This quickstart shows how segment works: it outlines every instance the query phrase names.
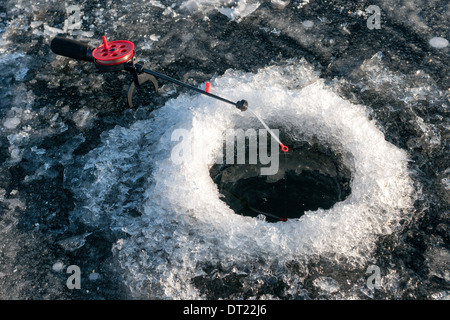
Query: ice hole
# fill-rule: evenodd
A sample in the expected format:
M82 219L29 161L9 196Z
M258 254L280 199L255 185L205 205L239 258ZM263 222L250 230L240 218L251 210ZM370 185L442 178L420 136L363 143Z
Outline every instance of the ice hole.
M277 173L273 175L261 175L261 164L225 164L214 164L210 170L210 176L217 185L222 196L222 200L239 215L262 218L268 222L278 222L287 219L298 219L307 211L314 211L320 208L329 209L335 204L346 199L351 193L350 183L351 179L350 170L343 165L339 155L329 148L316 144L298 142L288 142L290 149L289 153L279 152L279 165ZM246 149L246 155L248 155L249 148L247 144Z

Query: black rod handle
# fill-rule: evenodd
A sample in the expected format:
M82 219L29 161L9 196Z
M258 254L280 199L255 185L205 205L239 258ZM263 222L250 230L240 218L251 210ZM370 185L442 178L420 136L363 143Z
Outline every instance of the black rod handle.
M92 54L93 47L92 49L88 44L74 40L58 36L51 41L51 49L55 54L79 60L88 61L94 61Z

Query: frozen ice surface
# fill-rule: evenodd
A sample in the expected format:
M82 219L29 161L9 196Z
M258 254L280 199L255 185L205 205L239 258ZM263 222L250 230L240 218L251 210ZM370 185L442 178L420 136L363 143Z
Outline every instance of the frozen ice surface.
M328 210L309 211L298 220L284 223L269 224L261 220L236 215L220 198L217 187L209 176L209 169L223 143L223 134L228 128L258 127L260 123L250 114L201 96L181 95L157 111L151 120L138 121L129 128L117 127L103 136L103 145L86 156L85 168L95 177L93 183L73 190L80 201L79 213L89 223L96 226L106 214L112 222L111 229L123 229L129 236L120 240L114 251L128 276L127 281L137 296L177 298L196 298L200 296L190 281L205 265L218 263L241 270L251 266L263 274L265 266L319 255L341 257L353 261L354 267L365 263L375 247L378 235L389 234L397 228L400 221L408 217L414 199L412 182L407 167L407 154L386 141L374 121L368 120L366 108L346 102L319 80L305 61L292 61L284 67L267 67L254 74L231 72L212 80L212 87L220 94L236 100L245 99L251 102L250 108L256 108L271 128L278 128L294 140L305 141L317 140L343 155L345 165L352 170L352 195ZM110 194L129 195L131 180L146 176L145 199L141 206L142 217L128 220L120 209L105 209L105 200ZM176 163L171 158L175 142L170 139L175 129L186 129L189 133L187 138L195 156L184 162ZM268 259L260 271L254 264L259 256ZM286 79L290 79L290 89L286 89ZM132 159L140 159L141 164L134 163ZM328 286L325 290L334 291L333 286ZM151 167L151 176L146 175Z
M124 271L125 284L135 297L182 298L223 296L210 287L233 288L234 292L224 297L307 297L320 290L321 297L340 296L348 298L405 297L409 294L436 299L448 299L448 254L442 241L448 238L447 218L450 184L446 153L448 146L448 29L444 1L402 1L376 0L382 11L382 30L370 33L365 27L367 17L363 3L338 1L328 2L325 9L319 1L158 0L108 1L74 5L54 0L39 1L7 0L0 11L0 159L0 236L0 298L60 297L67 292L61 273L52 271L71 260L58 255L79 256L80 262L93 261L106 264L102 251L109 253L113 243L114 259ZM220 200L218 191L208 176L208 166L222 140L225 128L258 126L256 119L204 97L182 95L151 115L148 108L120 112L116 107L116 84L128 76L102 76L88 64L53 55L47 46L54 35L60 33L98 46L101 34L136 41L142 58L153 68L164 68L169 74L197 84L227 70L260 70L253 74L232 71L212 80L214 92L235 99L248 98L252 108L260 110L271 127L278 128L290 137L302 140L318 139L343 155L347 165L352 171L352 196L328 210L309 212L299 221L269 225L266 221L237 216ZM206 157L188 165L171 163L170 151L177 142L170 139L174 128L186 128L194 145L201 145L200 154ZM365 289L365 279L351 269L367 262L389 267L383 270L383 289L375 292ZM273 62L304 56L313 63L317 74L328 81L326 86L305 62L269 67ZM419 193L413 210L408 165ZM323 271L322 257L330 257L340 268ZM159 107L169 98L164 94L150 101ZM97 237L103 236L107 245L97 252ZM350 282L339 272L350 269ZM276 294L277 278L284 291ZM100 231L83 239L87 230ZM408 226L395 233L401 221ZM406 151L401 151L387 143L386 139Z

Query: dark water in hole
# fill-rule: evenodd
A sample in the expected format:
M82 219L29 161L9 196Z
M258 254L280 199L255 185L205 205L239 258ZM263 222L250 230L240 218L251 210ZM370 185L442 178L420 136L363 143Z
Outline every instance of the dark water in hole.
M267 222L276 222L287 219L300 218L307 210L330 209L336 202L343 201L350 193L350 183L351 177L348 169L344 168L337 158L331 151L325 153L317 147L295 147L290 149L288 153L280 153L278 174L265 176L260 174L261 165L240 164L230 165L214 165L210 170L210 174L223 196L223 200L238 214L255 217L262 214ZM287 145L295 145L291 143Z

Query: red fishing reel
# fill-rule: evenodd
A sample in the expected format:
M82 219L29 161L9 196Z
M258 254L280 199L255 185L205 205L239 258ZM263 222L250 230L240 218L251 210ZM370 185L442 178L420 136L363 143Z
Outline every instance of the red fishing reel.
M96 67L100 72L108 72L124 70L129 71L133 77L133 81L129 87L127 97L129 107L133 107L133 96L136 86L139 86L150 80L153 84L155 92L158 92L158 84L156 79L154 76L141 72L143 67L142 63L138 64L135 64L135 47L132 42L125 40L119 40L108 42L105 36L102 36L103 44L92 50L91 54Z
M134 50L135 46L132 42L125 40L119 40L108 42L105 36L102 36L103 44L99 46L92 51L92 56L96 65L99 70L104 71L113 71L120 70L124 69L124 64L130 61L134 56Z

